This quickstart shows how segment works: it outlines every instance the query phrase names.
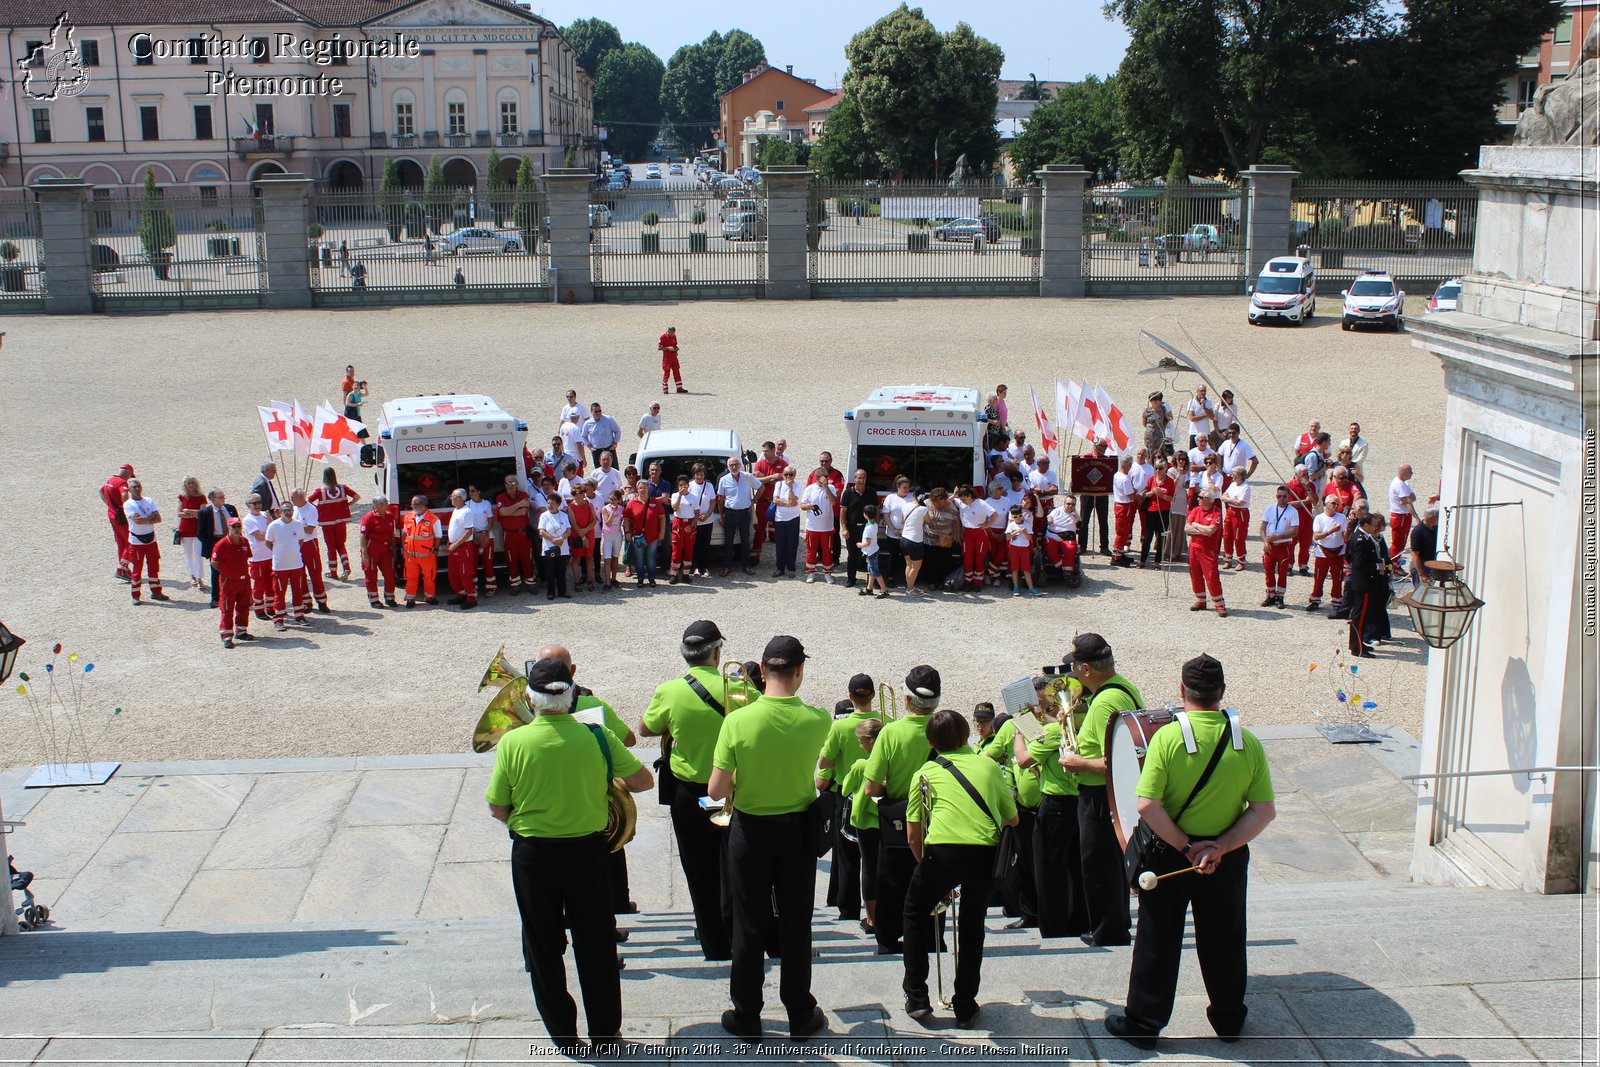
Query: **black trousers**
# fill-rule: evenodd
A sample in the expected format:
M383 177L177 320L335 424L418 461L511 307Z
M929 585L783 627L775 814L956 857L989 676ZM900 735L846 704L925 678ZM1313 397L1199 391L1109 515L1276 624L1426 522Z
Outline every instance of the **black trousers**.
M1153 547L1155 557L1159 563L1162 558L1162 549L1168 526L1169 512L1146 509L1140 512L1141 522L1140 564L1148 561Z
M728 889L732 907L730 994L734 1012L744 1023L759 1020L763 1005L764 958L774 896L777 903L777 930L781 950L780 997L792 1027L808 1020L817 1003L811 992L811 945L813 898L816 876L816 857L805 841L805 813L758 817L735 811L729 833L728 854Z
M1170 1020L1179 972L1186 913L1192 908L1196 952L1210 1003L1206 1014L1217 1031L1225 1036L1239 1033L1245 1018L1248 848L1241 848L1225 855L1213 875L1183 874L1162 880L1154 891L1140 891L1137 937L1134 944L1126 1009L1127 1017L1139 1027L1160 1030ZM1188 863L1174 856L1173 870Z
M739 545L739 565L744 568L749 568L751 564L751 508L736 509L725 508L723 512L723 525L724 541L722 559L723 569L731 569L735 540Z
M680 861L689 891L702 953L707 960L718 961L731 959L729 934L722 908L723 887L721 853L726 832L710 822L709 813L699 808L698 802L707 792L706 784L679 780L670 810Z
M1082 881L1082 864L1079 845L1078 798L1074 796L1043 795L1034 830L1034 842L1037 901L1040 937L1076 936L1088 932L1090 928Z
M858 843L847 839L843 833L850 817L851 799L834 791L836 806L830 875L828 903L837 907L841 919L852 920L859 918L861 907L861 857Z
M1106 494L1079 496L1079 515L1080 546L1083 552L1088 553L1094 519L1098 521L1101 551L1108 552L1110 548L1109 523L1110 497Z
M577 1031L576 1006L567 989L564 957L566 946L565 923L571 924L573 947L590 1037L597 1040L617 1034L621 1028L622 1008L614 927L606 865L607 848L603 835L595 834L580 838L560 839L513 837L511 864L513 886L522 923L525 963L531 973L534 1001L549 1036L559 1044L575 1043Z
M1128 943L1131 920L1129 898L1123 870L1123 854L1112 826L1106 785L1080 785L1078 801L1079 839L1087 920L1097 943L1112 945Z
M875 934L879 948L898 950L903 931L904 904L916 861L909 847L891 847L880 838L878 873L878 900L881 906L877 908Z
M876 902L878 898L879 886L880 831L876 828L855 828L860 859L860 894L863 902Z
M1035 836L1035 830L1039 809L1027 807L1019 803L1017 807L1019 822L1015 830L1018 852L1017 892L1011 897L1002 901L1007 915L1020 918L1030 923L1038 923L1037 851Z
M904 975L902 989L908 998L927 999L928 954L933 943L935 922L930 918L933 909L956 885L961 887L960 913L956 936L960 961L954 977L953 1007L959 1015L976 1006L981 971L987 903L991 895L995 845L927 845L922 861L916 865L904 904Z
M887 585L904 584L904 559L899 538L891 535L880 536L882 551L880 558L880 571Z
M570 557L566 555L551 555L545 552L543 559L545 569L544 573L547 597L566 596Z
M856 582L858 574L864 575L866 571L865 557L857 546L864 533L864 526L851 526L847 523L844 548L846 560L846 577L848 582Z
M629 913L631 901L631 894L625 849L619 849L608 855L608 865L611 884L611 894L614 913L619 914Z
M715 526L714 522L696 526L696 531L694 555L694 568L699 571L709 572L711 565L711 543Z

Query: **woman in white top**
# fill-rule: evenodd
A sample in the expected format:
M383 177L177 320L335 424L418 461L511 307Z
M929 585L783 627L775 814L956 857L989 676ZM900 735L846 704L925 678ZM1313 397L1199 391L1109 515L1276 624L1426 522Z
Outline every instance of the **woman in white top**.
M922 567L925 554L925 524L927 513L926 499L914 488L911 492L912 504L905 509L901 532L901 544L905 567L906 591L908 595L921 595L922 591L916 585Z
M548 510L539 516L538 525L541 553L546 559L545 567L547 599L571 598L566 585L568 568L565 557L570 557L570 544L571 522L567 514L561 510L560 496L549 496L548 501Z
M1225 512L1221 547L1219 551L1219 568L1242 571L1246 569L1246 541L1249 529L1251 505L1251 487L1245 479L1245 468L1239 467L1234 470L1233 479L1222 495Z
M1237 423L1237 412L1234 396L1231 390L1224 390L1215 405L1214 428L1212 436L1212 446L1220 449L1222 441L1226 440L1228 428Z
M801 515L800 498L796 486L796 473L794 467L788 467L784 471L773 492L775 565L773 577L795 576Z

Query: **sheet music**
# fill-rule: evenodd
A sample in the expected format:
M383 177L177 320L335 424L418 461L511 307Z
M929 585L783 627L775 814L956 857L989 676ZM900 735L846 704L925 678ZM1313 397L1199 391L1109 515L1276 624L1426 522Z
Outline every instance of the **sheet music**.
M1007 685L1002 689L1001 694L1004 710L1015 719L1023 713L1023 709L1032 706L1036 698L1032 677L1025 677Z

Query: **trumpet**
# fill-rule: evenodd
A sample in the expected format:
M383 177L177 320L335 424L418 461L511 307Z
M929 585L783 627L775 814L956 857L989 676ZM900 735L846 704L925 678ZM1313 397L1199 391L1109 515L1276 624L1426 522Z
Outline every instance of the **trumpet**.
M898 715L900 705L897 693L893 686L887 682L880 682L877 691L879 717L886 723L895 719Z
M524 674L515 667L505 655L505 648L503 644L492 659L485 672L478 687L479 693L490 687L502 688L515 679L524 678Z
M1068 693L1063 690L1058 690L1056 695L1062 714L1060 752L1061 756L1067 754L1078 755L1078 750L1075 734L1074 717L1072 713L1072 701Z

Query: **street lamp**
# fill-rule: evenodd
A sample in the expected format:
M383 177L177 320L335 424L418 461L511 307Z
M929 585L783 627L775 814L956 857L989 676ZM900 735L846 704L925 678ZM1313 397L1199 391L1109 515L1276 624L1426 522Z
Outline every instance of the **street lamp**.
M13 671L18 650L26 641L11 632L4 624L0 621L0 684L4 683L11 675Z
M1463 568L1449 557L1449 522L1452 511L1490 509L1511 506L1522 507L1522 500L1458 505L1444 509L1444 530L1439 559L1425 563L1425 583L1412 592L1398 598L1410 615L1415 630L1431 648L1443 650L1451 647L1469 630L1477 612L1484 604L1458 575Z

